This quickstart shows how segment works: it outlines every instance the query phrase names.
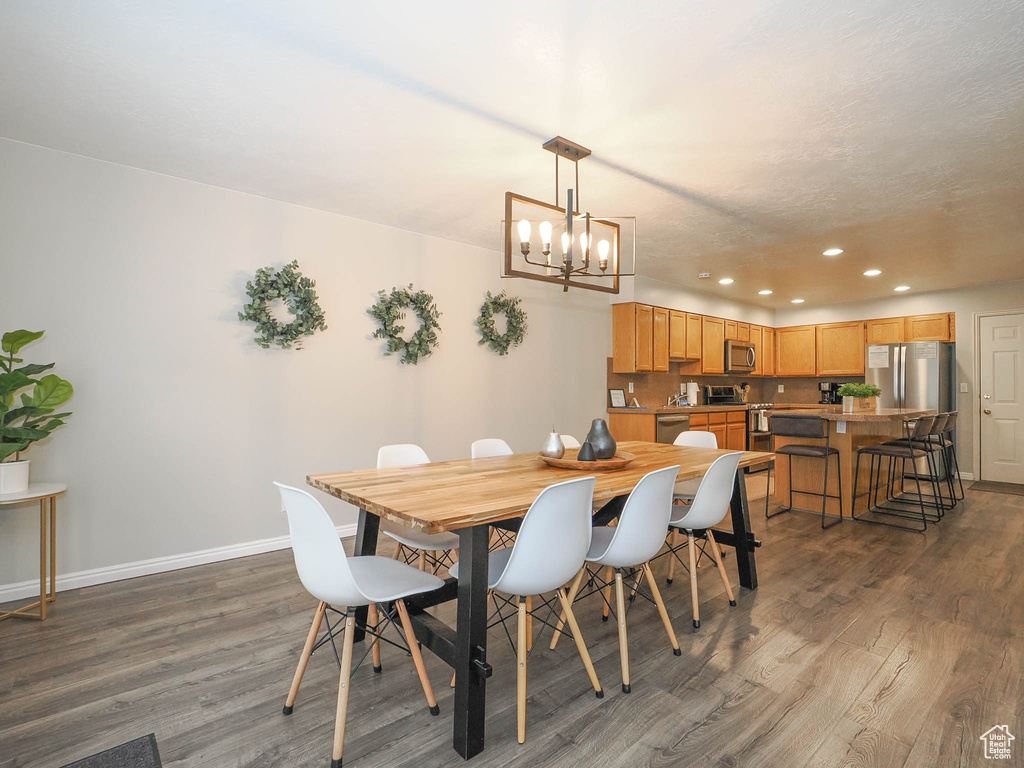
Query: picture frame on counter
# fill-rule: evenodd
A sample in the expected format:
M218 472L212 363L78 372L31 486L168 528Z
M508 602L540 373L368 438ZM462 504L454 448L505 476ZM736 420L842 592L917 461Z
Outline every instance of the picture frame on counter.
M618 408L622 408L627 407L626 403L625 392L621 389L609 389L609 392L611 407Z

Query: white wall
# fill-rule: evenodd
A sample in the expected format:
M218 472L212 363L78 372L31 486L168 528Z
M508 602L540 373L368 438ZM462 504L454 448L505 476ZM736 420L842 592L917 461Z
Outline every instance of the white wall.
M623 286L619 295L613 297L612 303L635 301L652 305L741 321L761 325L773 326L775 314L774 310L741 302L729 300L710 294L702 293L672 284L645 277L623 278Z
M977 472L976 453L978 423L975 354L975 313L1013 309L1024 309L1024 280L986 284L952 290L892 297L870 301L844 303L831 306L776 311L776 323L778 327L953 311L956 315L956 340L957 382L967 382L969 392L957 394L958 422L958 453L961 469L966 472ZM984 273L984 260L979 262L979 275Z
M379 444L417 442L436 460L466 457L473 438L500 435L521 451L538 448L552 425L581 437L605 408L605 361L610 353L610 312L606 295L499 278L498 253L366 222L0 139L0 273L4 284L0 329L46 329L47 337L25 350L30 361L57 362L56 371L76 386L68 425L28 452L34 480L66 481L71 489L59 507L59 572L65 574L282 536L287 528L271 479L303 486L305 474L373 466ZM309 340L304 351L262 350L251 341L251 327L237 320L246 281L259 266L285 264L294 258L316 283L329 328ZM374 302L376 289L411 283L432 293L442 314L439 349L416 367L381 356L383 344L369 337L376 326L365 310ZM487 289L522 295L530 326L525 344L503 359L477 343L476 316ZM33 578L37 572L37 519L32 507L0 513L0 586ZM352 522L352 509L330 499L338 523Z

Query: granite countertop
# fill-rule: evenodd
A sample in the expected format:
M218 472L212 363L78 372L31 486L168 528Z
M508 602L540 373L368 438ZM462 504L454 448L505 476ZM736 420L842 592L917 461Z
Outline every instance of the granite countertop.
M934 410L916 410L880 408L873 411L865 411L850 413L824 409L832 406L822 406L816 407L812 406L802 410L818 413L825 419L830 421L873 422L882 422L911 419L935 414ZM771 410L770 415L776 412Z
M700 413L735 411L745 411L749 408L745 403L736 405L672 406L660 406L650 407L644 406L637 408L615 408L611 407L607 409L607 413L627 413L656 415L663 414Z

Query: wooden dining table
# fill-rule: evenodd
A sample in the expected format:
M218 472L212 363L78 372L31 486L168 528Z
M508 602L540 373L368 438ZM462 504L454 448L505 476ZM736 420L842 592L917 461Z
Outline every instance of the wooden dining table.
M455 670L453 746L462 757L469 759L483 750L487 678L492 674L487 659L487 612L488 548L491 526L514 528L544 487L589 473L548 466L535 452L498 457L442 462L394 468L361 470L307 476L307 484L360 508L353 555L375 555L381 518L427 533L456 532L460 539L458 579L448 578L440 589L406 601L418 641ZM594 514L594 525L605 525L620 514L626 499L639 480L650 471L679 464L678 481L702 478L714 460L730 451L631 441L619 443L618 449L636 456L624 469L592 473L596 478L594 498L601 508ZM731 501L732 531L716 531L715 538L722 545L734 547L740 585L750 590L758 588L754 549L759 545L751 529L745 482L746 468L775 460L772 453L744 452ZM426 612L427 608L457 599L455 628ZM356 611L357 625L365 626L367 608ZM362 629L356 629L355 642L366 638Z

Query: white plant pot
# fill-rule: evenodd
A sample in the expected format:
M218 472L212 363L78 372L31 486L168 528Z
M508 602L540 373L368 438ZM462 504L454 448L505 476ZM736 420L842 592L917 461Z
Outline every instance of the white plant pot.
M0 495L26 492L29 484L29 459L13 462L0 462Z

